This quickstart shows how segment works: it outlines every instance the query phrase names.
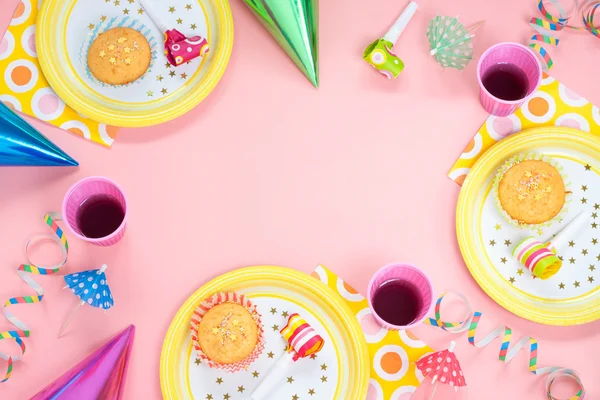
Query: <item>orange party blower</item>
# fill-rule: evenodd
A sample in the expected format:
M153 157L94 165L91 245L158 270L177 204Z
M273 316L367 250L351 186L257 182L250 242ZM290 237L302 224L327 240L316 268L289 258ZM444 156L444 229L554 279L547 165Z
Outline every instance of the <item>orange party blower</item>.
M287 373L292 363L301 358L307 357L317 353L323 348L325 341L299 314L295 313L289 316L288 324L279 332L288 343L286 352L271 369L260 384L252 393L250 399L253 400L261 400L273 394L273 389Z

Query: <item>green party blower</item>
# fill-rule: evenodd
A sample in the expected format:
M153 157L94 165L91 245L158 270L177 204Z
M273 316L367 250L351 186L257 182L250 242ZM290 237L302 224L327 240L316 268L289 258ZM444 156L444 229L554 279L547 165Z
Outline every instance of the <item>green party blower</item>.
M393 47L417 10L419 4L411 1L389 30L382 38L377 40L368 46L364 52L363 59L378 71L389 79L396 78L404 68L404 64L401 59L396 56L392 51Z

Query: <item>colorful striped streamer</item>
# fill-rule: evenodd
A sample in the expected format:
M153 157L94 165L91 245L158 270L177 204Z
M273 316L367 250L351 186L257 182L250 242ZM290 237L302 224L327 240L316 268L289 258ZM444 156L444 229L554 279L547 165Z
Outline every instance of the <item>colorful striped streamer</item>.
M66 263L68 251L68 243L65 235L61 228L55 222L61 220L60 214L48 213L44 216L44 222L51 228L55 235L48 235L44 234L32 236L27 242L25 250L28 263L20 265L17 270L17 275L38 294L34 296L26 296L10 298L4 303L3 312L5 317L16 329L3 332L0 332L0 340L7 339L12 339L21 347L21 355L13 357L5 353L0 352L0 358L6 360L8 364L6 374L0 383L6 382L12 374L14 362L20 360L25 353L26 347L22 338L30 337L30 329L26 324L15 317L7 308L11 305L29 303L37 303L42 301L44 296L44 289L29 275L52 275L58 273L61 267ZM62 253L62 259L58 264L49 266L38 266L34 265L29 256L29 250L30 246L42 240L51 240L57 243L61 249Z
M529 348L529 371L537 376L548 375L546 385L547 399L552 400L562 400L552 395L552 386L556 380L565 378L574 380L579 388L578 392L566 400L583 400L585 396L585 389L579 376L576 371L560 367L537 367L538 351L538 343L533 337L522 337L511 347L512 330L505 326L496 328L476 342L475 337L482 313L478 311L473 313L470 303L465 296L457 292L450 291L443 294L437 301L435 307L435 318L426 318L425 323L452 333L460 333L468 330L468 342L477 348L483 348L499 337L502 341L499 354L499 360L505 363L509 362L523 349ZM466 310L465 316L461 322L451 322L443 321L441 317L441 304L444 298L451 295L458 298L463 304Z
M537 33L532 36L529 42L529 46L540 55L545 64L545 70L549 70L553 66L553 62L547 51L539 42L557 46L559 42L558 38L552 36L557 32L567 28L578 30L587 30L595 36L600 38L600 31L598 27L594 26L594 17L596 12L600 7L600 0L584 0L580 8L578 0L573 0L572 10L568 11L561 5L560 0L550 0L553 6L557 9L560 14L558 17L549 12L545 4L545 0L539 0L538 5L538 9L545 19L532 17L529 23ZM581 10L582 16L583 26L575 26L568 23L577 10Z

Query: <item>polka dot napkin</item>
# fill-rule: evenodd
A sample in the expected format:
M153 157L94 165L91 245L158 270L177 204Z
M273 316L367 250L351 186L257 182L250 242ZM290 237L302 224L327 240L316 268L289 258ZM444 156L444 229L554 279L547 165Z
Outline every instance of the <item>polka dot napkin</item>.
M464 150L447 175L458 184L462 184L470 169L481 155L495 143L512 134L530 128L545 126L560 126L571 127L595 134L600 135L600 113L599 109L552 77L544 73L540 89L519 109L512 115L505 117L490 116Z
M108 147L111 146L116 136L117 128L96 122L80 115L64 103L50 87L43 75L38 62L35 44L35 25L38 9L38 0L21 0L18 4L8 29L0 43L0 100L13 109L36 118L50 123L65 130Z

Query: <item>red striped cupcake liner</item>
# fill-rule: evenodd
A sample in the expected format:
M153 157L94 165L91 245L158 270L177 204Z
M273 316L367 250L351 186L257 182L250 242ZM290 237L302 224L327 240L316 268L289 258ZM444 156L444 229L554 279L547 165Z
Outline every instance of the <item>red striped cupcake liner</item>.
M222 292L214 295L206 299L198 305L194 311L190 324L191 336L193 346L200 360L212 368L222 369L232 373L248 369L251 364L258 359L264 350L265 345L263 324L261 315L257 310L257 306L250 301L246 296L233 292ZM241 305L250 312L258 326L258 341L254 350L249 356L242 360L234 363L225 364L216 362L208 358L201 348L198 339L198 327L200 322L206 313L213 307L223 303L233 303Z

